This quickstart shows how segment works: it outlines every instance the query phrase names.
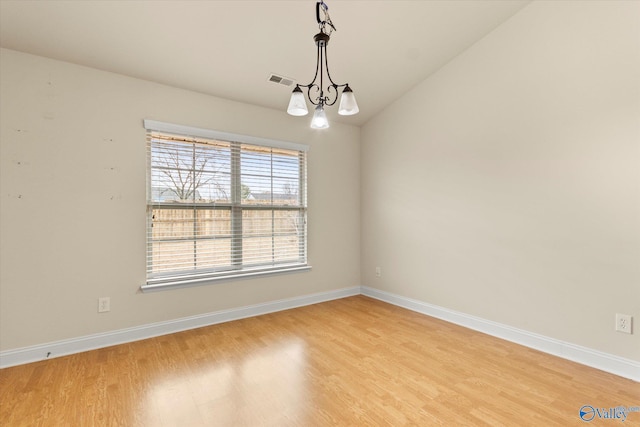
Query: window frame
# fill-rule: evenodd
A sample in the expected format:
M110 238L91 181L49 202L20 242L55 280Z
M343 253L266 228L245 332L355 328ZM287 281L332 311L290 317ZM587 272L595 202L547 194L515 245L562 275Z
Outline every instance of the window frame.
M152 132L174 135L180 138L204 138L229 144L230 162L230 202L213 204L193 202L182 205L170 202L153 201L151 149L147 147L147 188L146 207L147 211L146 242L146 282L139 288L144 292L154 291L210 284L222 281L253 278L269 275L308 271L312 267L308 264L307 193L307 167L306 154L309 149L307 145L193 127L168 123L145 119L143 123L147 136L147 144L151 144L149 139ZM151 273L149 263L154 241L151 234L152 212L156 209L193 209L194 213L199 210L228 210L230 217L230 264L224 267L169 273ZM300 203L296 206L274 205L257 205L243 204L241 199L242 183L242 172L240 166L240 161L243 145L257 146L273 149L285 149L299 152L298 190ZM303 221L303 226L298 230L299 248L299 257L297 262L288 262L274 265L274 261L260 264L243 264L241 247L247 236L243 236L242 228L235 225L242 224L242 212L259 210L282 211L298 211ZM272 228L271 235L273 239L276 233ZM201 241L194 235L194 242ZM271 181L275 177L271 171Z

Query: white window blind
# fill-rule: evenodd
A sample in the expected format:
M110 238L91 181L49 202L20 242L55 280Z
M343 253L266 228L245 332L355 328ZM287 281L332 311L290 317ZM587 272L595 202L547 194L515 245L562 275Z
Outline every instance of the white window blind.
M147 290L196 284L222 278L239 277L307 268L306 146L283 142L265 140L149 121L144 121L147 132L148 181L147 192L147 282L141 289Z

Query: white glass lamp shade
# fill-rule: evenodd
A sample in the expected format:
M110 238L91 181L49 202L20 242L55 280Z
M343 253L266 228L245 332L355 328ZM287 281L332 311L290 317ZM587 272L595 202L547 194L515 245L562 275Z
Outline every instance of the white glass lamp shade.
M358 113L359 109L353 92L348 85L344 89L341 98L338 111L339 115L353 115Z
M304 95L300 87L296 86L297 87L293 90L287 110L288 114L295 116L303 116L309 113L308 111Z
M311 123L311 128L316 129L324 129L329 128L329 123L323 108L322 103L316 107Z

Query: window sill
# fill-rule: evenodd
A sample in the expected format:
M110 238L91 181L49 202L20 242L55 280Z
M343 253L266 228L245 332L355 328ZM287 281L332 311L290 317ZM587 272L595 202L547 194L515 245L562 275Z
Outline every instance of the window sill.
M141 286L140 290L144 293L191 287L209 285L217 283L235 280L241 280L276 275L296 273L310 271L312 267L307 265L284 268L271 269L229 273L224 275L184 279L178 278L174 280L168 279L158 283L147 283Z

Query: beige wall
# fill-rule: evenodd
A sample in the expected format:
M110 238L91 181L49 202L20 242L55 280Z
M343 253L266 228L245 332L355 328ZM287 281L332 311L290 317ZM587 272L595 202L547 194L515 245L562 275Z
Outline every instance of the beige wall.
M630 359L640 361L640 2L534 2L371 120L362 128L361 163L362 284L422 301ZM637 324L634 336L613 331L615 312L634 315ZM382 277L375 278L375 266L382 267Z
M331 132L312 132L307 120L289 117L286 113L243 104L4 49L0 53L1 98L0 113L1 144L0 211L1 224L0 269L0 350L12 349L236 307L360 285L359 234L359 128L332 123ZM309 262L314 268L309 272L146 294L137 291L145 280L145 133L141 122L145 118L309 145ZM111 313L97 314L97 297L111 296ZM283 111L289 96L283 91Z

